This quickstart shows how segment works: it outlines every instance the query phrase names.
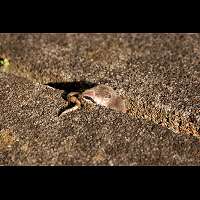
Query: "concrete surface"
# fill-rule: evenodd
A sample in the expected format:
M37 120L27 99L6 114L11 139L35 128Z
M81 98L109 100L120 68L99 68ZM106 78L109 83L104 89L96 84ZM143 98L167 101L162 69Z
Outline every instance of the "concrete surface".
M0 120L0 164L7 165L199 165L200 105L200 69L199 65L200 59L200 34L194 34L71 34L46 34L0 34L0 52L9 58L11 65L6 70L1 66L0 83L0 109L1 113ZM130 109L127 115L98 106L87 107L61 118L58 117L59 110L66 104L62 96L64 90L78 90L80 85L76 86L72 85L82 80L91 84L105 83L115 88L119 94L124 96L130 101Z

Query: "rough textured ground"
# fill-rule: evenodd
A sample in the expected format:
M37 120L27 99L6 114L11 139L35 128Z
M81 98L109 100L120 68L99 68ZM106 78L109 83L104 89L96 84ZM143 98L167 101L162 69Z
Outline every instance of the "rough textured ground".
M200 159L199 149L200 121L200 50L199 46L200 40L200 34L0 34L0 52L10 59L11 65L7 69L1 68L0 78L0 109L1 113L0 120L0 164L47 165L67 164L72 165L92 165L97 164L104 165L176 165L180 164L187 165L199 165ZM62 97L63 90L70 90L74 87L68 83L82 80L92 83L105 83L117 89L118 93L127 97L130 103L130 109L128 114L119 113L96 105L90 108L84 108L61 118L57 116L60 108L64 106L65 102ZM51 88L44 84L52 86Z

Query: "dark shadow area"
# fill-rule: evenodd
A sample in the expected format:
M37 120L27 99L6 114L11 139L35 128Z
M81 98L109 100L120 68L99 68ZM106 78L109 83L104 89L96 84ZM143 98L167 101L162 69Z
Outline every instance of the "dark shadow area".
M87 89L89 89L96 86L98 84L96 83L92 83L88 81L76 81L72 82L51 82L44 85L47 85L56 89L63 90L64 90L63 95L62 93L62 98L66 100L66 97L68 93L73 92L82 92Z
M71 92L80 92L80 93L86 90L96 86L98 84L96 83L92 83L88 81L76 81L72 82L52 82L45 84L56 89L63 90L62 97L65 100L67 100L67 94ZM63 107L59 110L58 115L59 116L67 109L68 109L74 106L76 104L70 103L69 104L69 105Z
M73 91L78 92L82 92L82 91L93 87L97 85L96 83L92 83L88 81L76 81L72 82L51 82L44 85L47 85L56 89L58 89L70 92Z

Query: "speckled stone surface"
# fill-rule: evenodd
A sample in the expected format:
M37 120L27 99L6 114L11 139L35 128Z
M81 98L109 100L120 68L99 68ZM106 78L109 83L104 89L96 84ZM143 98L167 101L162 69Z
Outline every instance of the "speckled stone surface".
M55 165L59 164L74 165L177 165L199 165L200 105L200 69L199 65L200 59L200 34L85 34L42 34L0 34L0 52L10 59L11 66L5 70L1 67L1 71L7 71L0 74L0 109L1 113L0 120L0 164ZM88 81L92 83L105 83L116 89L119 94L125 96L131 104L128 114L119 113L96 105L90 109L84 108L61 118L57 116L60 108L66 104L62 96L61 84L81 80ZM46 84L53 85L57 84L57 88L49 88Z

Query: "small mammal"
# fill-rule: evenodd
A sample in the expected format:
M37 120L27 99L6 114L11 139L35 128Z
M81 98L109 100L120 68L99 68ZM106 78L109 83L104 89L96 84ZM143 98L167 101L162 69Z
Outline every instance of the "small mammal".
M67 105L70 103L74 103L75 105L74 107L66 109L65 111L60 114L62 115L74 111L80 108L84 100L85 101L89 103L95 103L99 105L107 107L120 112L126 113L127 111L126 105L125 103L125 99L116 94L115 89L114 91L111 87L101 84L98 85L90 89L85 90L83 93L77 92L70 92L67 96Z

